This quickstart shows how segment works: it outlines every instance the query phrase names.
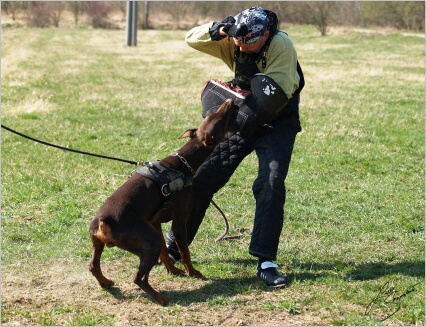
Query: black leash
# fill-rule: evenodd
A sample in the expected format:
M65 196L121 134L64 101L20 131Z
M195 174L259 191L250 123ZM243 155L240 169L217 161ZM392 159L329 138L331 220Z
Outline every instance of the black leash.
M63 150L81 154L107 159L114 160L131 164L136 165L142 165L142 163L141 162L123 159L107 156L82 151L69 148L60 146L37 139L18 132L12 129L1 124L1 127L15 134L33 141L49 146Z
M135 165L142 165L141 162L129 160L113 157L96 154L88 152L82 151L60 146L37 139L23 134L1 124L1 127L15 134L30 140L49 146L63 150L81 154L107 159L123 162ZM226 217L222 210L218 206L212 199L211 204L217 209L222 216L225 222L225 231L221 236L216 239L216 242L221 241L226 239L230 239L242 237L244 235L232 236L226 236L229 229L229 225ZM179 156L181 160L183 159Z

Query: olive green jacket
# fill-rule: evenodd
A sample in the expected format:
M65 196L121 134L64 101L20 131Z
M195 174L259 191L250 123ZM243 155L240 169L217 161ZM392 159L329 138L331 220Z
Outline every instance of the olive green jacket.
M297 54L290 38L284 33L280 31L273 37L269 47L266 58L266 68L262 67L261 59L257 64L260 72L273 79L284 91L289 100L299 85L300 78L297 72ZM226 37L219 41L213 41L210 36L209 29L213 23L208 23L193 28L186 34L185 41L190 47L218 58L224 61L227 66L234 72L236 65L234 59L235 44L232 38Z

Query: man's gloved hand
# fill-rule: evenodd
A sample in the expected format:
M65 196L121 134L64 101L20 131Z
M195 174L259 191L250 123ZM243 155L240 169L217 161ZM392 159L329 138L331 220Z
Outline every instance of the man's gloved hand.
M225 24L222 29L222 31L228 35L229 36L230 36L229 31L231 29L236 25L232 24Z
M212 40L218 41L219 40L223 39L225 36L220 35L219 32L220 28L224 27L222 29L227 35L230 28L234 26L235 20L233 16L228 16L228 17L224 19L220 22L214 22L212 26L211 26L209 30Z
M223 27L222 31L228 35L229 35L228 33L231 28L233 28L235 21L234 17L232 16L228 16L228 17L222 20L219 24L220 25L219 28L222 27Z

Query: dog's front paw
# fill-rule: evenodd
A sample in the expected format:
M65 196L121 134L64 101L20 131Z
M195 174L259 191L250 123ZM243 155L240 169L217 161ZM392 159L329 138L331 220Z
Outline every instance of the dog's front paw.
M168 297L161 295L160 295L154 299L160 304L164 306L168 306L169 305L171 301Z
M204 277L201 272L195 269L192 269L192 270L188 272L188 275L192 277L201 278L203 278Z
M101 286L101 287L105 288L109 288L115 285L114 281L113 281L109 279L105 278L101 281L99 281L99 283Z
M186 274L186 272L185 271L174 266L171 266L169 270L168 268L168 273L175 275L181 276Z

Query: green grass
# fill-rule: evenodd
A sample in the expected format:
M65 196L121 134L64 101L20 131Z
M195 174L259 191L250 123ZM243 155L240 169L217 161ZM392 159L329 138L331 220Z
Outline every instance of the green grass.
M399 325L424 324L424 39L404 36L400 33L382 34L343 33L322 37L310 26L285 26L295 44L306 80L300 107L303 132L298 135L288 178L284 225L277 261L291 279L291 286L272 292L254 277L255 259L248 254L249 236L239 240L217 243L213 240L223 232L224 224L218 212L211 206L191 248L195 264L208 279L203 281L168 276L162 266L155 267L150 277L156 288L176 302L166 309L158 306L130 283L138 263L135 257L114 247L103 254L104 266L120 285L109 291L102 291L85 268L92 254L88 230L91 219L105 199L122 183L135 167L127 164L65 152L23 139L2 129L2 244L2 324L81 325L152 324L157 325L238 324L240 319L248 324ZM198 126L200 119L200 91L207 78L231 79L232 75L221 62L186 47L183 31L140 31L137 48L126 48L124 31L36 29L2 29L2 124L45 141L85 151L139 161L162 158L183 144L178 138L186 129ZM241 165L227 185L215 195L215 200L227 215L231 226L252 227L255 202L250 189L257 173L257 159L252 153ZM380 297L370 311L365 311L385 283L392 284L389 298ZM60 292L52 286L58 285L69 292Z

